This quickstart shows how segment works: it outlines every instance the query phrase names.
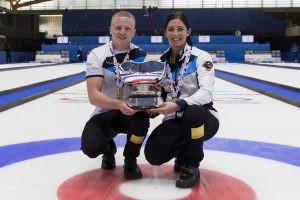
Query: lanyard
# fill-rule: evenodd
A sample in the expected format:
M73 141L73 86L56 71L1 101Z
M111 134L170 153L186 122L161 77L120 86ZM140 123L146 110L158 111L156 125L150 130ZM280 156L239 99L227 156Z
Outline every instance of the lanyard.
M172 97L173 99L177 99L180 95L180 92L183 82L184 75L188 67L189 60L191 55L191 47L187 45L186 46L184 50L184 53L180 59L181 60L185 59L184 60L182 64L181 68L177 81L175 80L173 80L172 75L171 68L168 63L167 65L167 69L168 77L170 82L170 86Z
M112 43L111 41L109 45L110 49L110 50L113 56L113 61L115 68L115 74L117 90L117 98L120 99L122 98L123 94L122 95L123 91L124 83L121 81L120 76L120 64L117 60L115 52L112 45ZM125 62L129 60L129 53L132 46L130 43L130 47L127 52L122 62L121 63Z

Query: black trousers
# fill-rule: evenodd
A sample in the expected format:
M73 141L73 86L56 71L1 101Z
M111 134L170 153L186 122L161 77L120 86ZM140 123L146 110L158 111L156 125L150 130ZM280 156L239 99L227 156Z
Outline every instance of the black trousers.
M86 124L83 131L81 141L81 149L89 158L94 158L104 153L108 146L110 142L113 142L113 138L119 133L123 133L127 134L127 141L124 150L123 154L126 158L133 159L139 156L141 147L144 139L148 131L149 125L149 115L143 112L138 112L131 116L127 116L122 113L118 110L113 110L93 116Z
M11 63L11 57L9 55L6 59L6 63Z
M182 118L177 118L165 121L156 128L149 137L146 143L145 150L145 156L148 162L153 165L160 165L170 160L175 157L182 163L198 167L204 156L203 149L203 142L213 137L217 133L219 126L219 121L210 113L208 109L202 106L198 105L192 105L187 108L184 112Z

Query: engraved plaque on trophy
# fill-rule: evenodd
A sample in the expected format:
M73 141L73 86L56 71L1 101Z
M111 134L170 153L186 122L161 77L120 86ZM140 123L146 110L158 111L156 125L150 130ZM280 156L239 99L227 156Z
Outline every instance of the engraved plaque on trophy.
M129 61L121 64L119 69L120 75L120 79L126 84L130 85L134 88L132 92L129 96L129 100L132 104L132 109L143 110L149 109L155 107L158 103L158 92L155 87L157 85L161 82L165 75L165 63L163 62L154 61L140 62L141 63Z

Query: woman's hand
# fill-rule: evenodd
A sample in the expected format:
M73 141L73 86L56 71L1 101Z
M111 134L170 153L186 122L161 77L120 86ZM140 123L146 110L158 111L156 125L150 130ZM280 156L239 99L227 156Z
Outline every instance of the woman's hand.
M153 113L164 114L162 115L167 115L173 112L179 111L179 107L176 103L170 102L165 102L162 104L160 104L155 107L157 108L150 109L149 112Z

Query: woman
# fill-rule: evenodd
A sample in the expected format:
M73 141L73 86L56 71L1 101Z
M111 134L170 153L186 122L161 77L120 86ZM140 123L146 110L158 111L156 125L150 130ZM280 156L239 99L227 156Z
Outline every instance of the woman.
M164 102L148 112L152 113L163 114L165 115L163 122L153 132L148 139L145 148L145 156L149 163L155 165L160 165L167 162L173 158L175 158L174 171L181 173L176 181L176 187L183 188L188 188L192 187L198 183L200 179L199 166L204 156L203 151L203 142L213 137L216 133L219 127L218 113L213 107L213 98L214 70L211 56L206 52L192 46L190 37L191 33L191 29L185 13L177 12L168 16L165 25L165 35L169 43L170 47L161 57L161 61L167 63L167 69L166 78L162 84L162 95Z

